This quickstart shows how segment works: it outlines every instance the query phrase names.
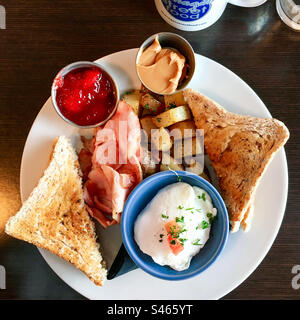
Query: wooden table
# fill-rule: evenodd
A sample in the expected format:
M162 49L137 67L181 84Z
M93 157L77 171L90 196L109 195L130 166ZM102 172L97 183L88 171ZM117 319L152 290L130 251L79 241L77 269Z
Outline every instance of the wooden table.
M20 207L19 180L21 157L27 135L33 122L41 107L49 96L52 79L60 68L71 62L81 60L93 60L117 51L137 47L150 35L162 31L176 32L188 39L196 52L215 60L229 68L247 82L257 93L268 107L273 116L285 122L291 132L291 137L286 147L289 170L289 193L286 212L281 229L271 250L255 272L242 284L224 298L229 299L300 299L300 290L293 290L291 284L292 275L291 270L294 265L300 264L300 155L299 150L300 128L300 34L289 30L280 20L272 0L257 8L247 9L229 5L220 20L213 26L205 30L193 33L181 32L166 24L157 13L153 1L63 0L58 1L32 0L7 1L0 2L5 5L7 16L7 30L0 30L0 208L0 264L5 266L7 273L7 290L0 290L0 299L85 299L61 280L48 266L35 247L21 241L6 238L3 234L4 221Z

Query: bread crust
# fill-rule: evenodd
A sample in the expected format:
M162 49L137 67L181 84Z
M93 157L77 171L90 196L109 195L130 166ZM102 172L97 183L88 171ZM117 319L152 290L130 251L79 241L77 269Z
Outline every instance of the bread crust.
M204 129L204 145L209 158L218 178L222 196L227 206L233 233L238 230L240 223L242 222L247 211L249 209L247 216L251 214L250 205L251 199L256 189L260 179L270 161L278 149L285 144L289 137L289 131L283 123L275 119L253 117L235 114L227 111L217 103L205 96L191 89L185 89L184 96L193 114L196 126L200 129ZM243 225L249 229L249 219Z
M55 142L48 166L43 175L34 189L17 214L9 219L6 225L6 233L18 239L26 241L49 251L70 262L83 272L97 285L102 285L106 279L107 272L96 237L95 226L88 213L84 203L81 177L81 173L76 154L69 139L61 135Z

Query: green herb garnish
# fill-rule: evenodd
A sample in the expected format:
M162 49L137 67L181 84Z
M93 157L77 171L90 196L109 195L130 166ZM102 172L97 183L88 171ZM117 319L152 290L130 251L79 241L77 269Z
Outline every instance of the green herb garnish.
M193 210L195 208L187 208L184 210Z
M180 217L182 218L176 217L176 220L175 218L176 222L184 223L184 216Z
M180 209L183 209L183 206L179 205L178 208L178 209L182 210Z
M175 240L171 240L170 242L173 246L174 245L176 244Z
M177 181L180 182L182 181L182 178L179 176L177 176Z
M161 218L167 219L170 217L164 214L160 215L163 217Z
M201 197L203 201L206 201L206 198L205 193L202 193Z
M165 235L162 234L160 234L160 238L161 238Z
M201 245L201 243L199 243L200 239L197 239L191 244L196 245Z
M159 242L162 242L164 240L160 239Z
M172 226L174 227L170 227L171 234L172 238L178 238L179 236L180 231L178 231L176 230L176 226Z
M208 222L203 220L201 224L202 229L205 229L209 227L209 223Z
M215 216L211 213L209 213L211 212L207 213L207 216L208 218L211 225L213 221L217 220L217 216Z
M176 108L177 107L175 103L169 103L169 108Z
M144 107L144 108L149 110L150 108L149 104L146 104Z
M180 238L178 239L181 244L184 245L184 242L188 240L186 239Z
M161 122L161 118L157 118L155 119L159 122Z

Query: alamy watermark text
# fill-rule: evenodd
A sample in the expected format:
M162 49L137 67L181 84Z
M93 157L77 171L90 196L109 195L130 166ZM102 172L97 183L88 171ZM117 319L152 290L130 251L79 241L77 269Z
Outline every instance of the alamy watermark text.
M0 265L0 290L6 289L6 271L4 266Z
M4 6L0 5L0 29L6 29L6 11Z

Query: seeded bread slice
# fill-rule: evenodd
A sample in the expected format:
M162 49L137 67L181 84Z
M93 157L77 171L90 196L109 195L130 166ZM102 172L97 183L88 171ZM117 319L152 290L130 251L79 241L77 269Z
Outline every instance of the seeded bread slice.
M249 222L251 214L251 209L250 202L261 177L267 166L277 150L286 143L289 137L289 131L283 123L275 119L269 119L238 115L227 111L221 106L207 97L191 89L185 89L184 95L193 114L196 126L200 129L204 129L204 145L209 158L218 178L222 195L228 209L232 231L237 231L241 222L245 219L245 223L242 223L242 227L249 228Z
M85 208L83 197L81 174L76 154L68 138L61 136L55 142L54 147L49 164L38 184L17 214L9 219L6 225L6 233L14 237L31 243L39 247L46 249L73 264L82 271L97 285L102 285L106 278L107 272L102 256L99 250L100 248L96 240L95 226Z

